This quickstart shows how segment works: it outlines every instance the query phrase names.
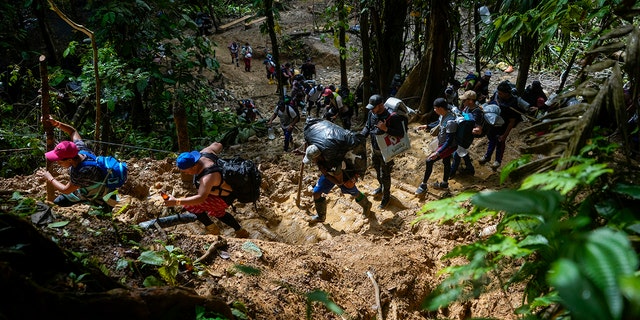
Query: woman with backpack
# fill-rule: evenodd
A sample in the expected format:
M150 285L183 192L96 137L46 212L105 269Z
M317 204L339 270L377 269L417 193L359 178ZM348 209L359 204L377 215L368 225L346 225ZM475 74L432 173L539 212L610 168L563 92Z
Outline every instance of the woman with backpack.
M46 170L42 170L37 173L42 177L46 179L54 188L63 193L55 198L54 203L59 206L64 207L68 207L79 203L83 203L87 202L102 207L104 212L110 212L117 203L118 198L114 188L108 187L106 183L107 175L106 170L100 167L95 161L96 157L92 150L88 148L75 128L68 124L50 118L42 121L48 121L54 128L58 128L66 133L71 137L72 141L65 141L61 142L52 150L45 153L45 158L49 161L54 162L64 168L68 168L69 174L69 181L65 183L54 178L51 173Z

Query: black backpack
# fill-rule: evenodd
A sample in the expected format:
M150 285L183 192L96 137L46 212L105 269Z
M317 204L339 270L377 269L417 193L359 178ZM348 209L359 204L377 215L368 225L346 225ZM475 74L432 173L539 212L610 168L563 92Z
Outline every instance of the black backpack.
M232 187L232 194L240 203L256 203L260 197L260 189L262 178L261 173L253 161L238 156L227 159L221 159L214 154L206 153L202 153L202 156L214 161L217 165L206 168L198 175L194 176L194 184L198 187L198 182L201 177L212 172L221 172L223 180Z
M462 112L462 116L457 117L456 120L458 127L456 133L456 141L458 145L464 148L469 148L469 147L473 141L474 137L472 132L475 125L475 120L473 114L465 112Z

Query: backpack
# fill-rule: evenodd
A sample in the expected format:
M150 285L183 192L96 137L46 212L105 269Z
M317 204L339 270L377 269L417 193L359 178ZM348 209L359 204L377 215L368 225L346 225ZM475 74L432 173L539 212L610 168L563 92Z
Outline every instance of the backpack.
M105 179L102 183L108 188L112 189L116 189L122 186L127 181L128 169L126 162L122 162L111 156L97 156L85 151L80 151L80 153L86 156L86 159L79 164L78 169L87 166L97 166L105 175Z
M504 119L500 115L501 110L499 106L495 104L489 104L482 106L483 113L483 117L478 121L482 129L482 136L486 135L492 127L501 127L505 123Z
M475 125L475 120L473 114L465 112L462 112L462 115L456 118L456 121L458 125L455 138L458 145L464 148L469 148L469 147L473 141L474 137L472 132Z
M220 172L224 181L232 187L232 194L240 203L256 203L260 196L260 189L262 178L261 173L253 161L238 156L227 159L222 159L211 153L202 153L202 156L214 161L217 165L206 168L198 175L194 176L194 184L199 188L199 179L203 176L215 172Z
M409 109L404 103L403 101L399 99L394 97L391 97L386 100L384 105L385 107L390 113L405 117L407 120L409 115L409 114L413 112L413 110Z
M229 184L233 189L233 193L239 202L244 203L254 203L260 198L260 189L262 178L261 173L253 161L237 156L229 159L222 159L218 158L217 163L222 169L223 180Z
M366 137L346 129L327 120L312 118L308 118L305 124L303 132L305 141L307 145L315 145L319 148L324 159L328 162L334 164L338 164L344 161L348 167L344 170L348 177L356 175L362 177L366 174L367 170Z
M478 79L480 78L478 73L475 73L471 72L465 77L465 81L463 83L463 88L466 90L472 90L474 87Z

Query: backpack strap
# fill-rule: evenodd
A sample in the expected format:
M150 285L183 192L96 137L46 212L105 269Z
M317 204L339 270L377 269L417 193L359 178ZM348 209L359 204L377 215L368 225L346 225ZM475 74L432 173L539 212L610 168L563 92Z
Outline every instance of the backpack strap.
M214 165L204 168L202 172L194 176L193 181L194 184L198 189L200 184L199 181L203 176L216 172L220 172L223 179L222 172L222 167L217 164L218 156L212 153L201 153L201 157L202 156L213 161ZM212 187L211 191L217 190L218 192L217 196L223 197L221 196L222 191L232 192L232 190L228 190L221 187L224 181L222 178L220 184Z

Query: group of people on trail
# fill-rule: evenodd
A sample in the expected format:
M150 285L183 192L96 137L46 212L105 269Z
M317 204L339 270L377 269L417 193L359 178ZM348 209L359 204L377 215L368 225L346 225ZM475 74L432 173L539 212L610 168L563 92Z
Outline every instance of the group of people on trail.
M60 181L47 170L40 170L36 173L61 193L54 199L53 203L61 207L67 207L81 203L87 203L101 207L104 212L111 212L120 199L116 188L106 183L108 173L96 159L100 159L86 145L77 130L69 124L51 118L44 121L68 134L72 141L63 141L57 144L54 149L45 153L46 159L68 169L69 181L65 182ZM236 237L243 238L249 237L248 231L242 228L236 219L225 210L235 201L237 195L231 187L222 177L222 170L216 160L223 148L222 144L216 142L200 151L183 152L177 157L176 164L180 171L194 176L193 182L197 191L196 195L180 198L176 198L170 195L164 196L164 205L169 206L183 206L185 210L195 214L198 220L203 223L208 233L213 234L220 234L219 230L210 217L214 217L234 229Z
M251 63L253 56L253 49L247 41L241 48L237 41L234 41L229 44L228 48L231 56L231 63L236 65L236 67L239 67L239 55L241 55L243 60L245 72L251 72Z

